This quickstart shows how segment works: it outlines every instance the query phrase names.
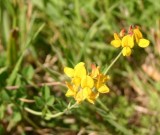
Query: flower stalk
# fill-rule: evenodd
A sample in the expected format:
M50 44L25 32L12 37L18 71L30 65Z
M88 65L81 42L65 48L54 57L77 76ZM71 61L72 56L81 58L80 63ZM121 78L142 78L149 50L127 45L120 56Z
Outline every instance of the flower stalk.
M121 51L112 62L104 72L105 76L111 68L116 62L120 57L122 53L122 51Z
M66 113L70 110L74 108L77 108L78 106L78 104L76 103L72 105L69 104L71 103L69 103L66 109L65 109L61 112L56 113L54 114L46 113L45 116L46 119L49 119L58 117ZM26 109L24 110L30 113L38 116L42 116L44 114L41 112L39 112L31 109L27 107L23 108Z

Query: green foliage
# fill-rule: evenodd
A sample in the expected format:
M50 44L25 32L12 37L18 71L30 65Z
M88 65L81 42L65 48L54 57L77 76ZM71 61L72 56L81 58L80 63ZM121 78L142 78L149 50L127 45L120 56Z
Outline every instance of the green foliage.
M160 134L160 107L158 107L160 86L159 80L160 76L160 66L159 61L160 57L159 42L159 23L160 5L158 0L148 0L144 1L132 0L61 0L35 0L29 1L21 0L1 0L0 3L0 99L0 134L93 134L114 134L119 135L128 134L140 135L153 134L157 135ZM73 103L68 104L71 99L66 99L65 95L66 89L63 84L65 77L63 71L63 66L73 66L83 60L89 68L92 62L105 69L119 52L110 45L114 32L119 32L123 27L126 28L131 25L139 25L147 38L151 41L150 47L145 50L135 49L132 56L128 58L120 58L109 72L111 78L109 85L111 92L98 101L93 105L86 103L81 104L79 107L69 111L67 110ZM30 108L37 116L28 112L25 108ZM56 84L51 83L56 81L62 83ZM147 69L142 68L147 64ZM59 117L55 116L58 112Z
M50 90L48 86L44 86L41 90L41 93L39 93L43 96L40 97L36 96L34 97L37 107L41 108L41 109L45 107L52 107L55 100L54 96L50 94Z

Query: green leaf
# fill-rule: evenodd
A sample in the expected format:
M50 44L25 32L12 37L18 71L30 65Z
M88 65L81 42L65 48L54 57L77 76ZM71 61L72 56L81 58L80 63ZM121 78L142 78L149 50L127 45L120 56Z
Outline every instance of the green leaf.
M52 96L51 95L48 99L46 104L49 106L52 106L55 100L56 99Z
M20 80L22 79L21 76L22 75L17 74L17 76L15 80L15 85L20 86L21 86L22 81Z
M23 55L21 55L21 56L18 60L14 68L7 81L8 86L9 85L13 85L14 82L17 76L18 71L20 67L23 57Z
M42 95L44 99L45 102L47 102L47 101L50 97L50 90L48 86L44 86L42 89L42 94L44 95Z
M10 96L8 94L6 90L2 90L0 94L0 97L2 101L6 101L6 102L10 101Z
M35 102L38 108L43 108L45 104L41 97L34 96L36 97L34 97L35 101Z
M30 65L26 67L22 70L22 74L27 80L31 80L33 78L34 72L34 68Z
M16 113L15 112L12 120L15 122L18 122L22 119L21 114L22 113L17 112Z
M5 106L2 104L0 107L0 120L2 120L4 116Z

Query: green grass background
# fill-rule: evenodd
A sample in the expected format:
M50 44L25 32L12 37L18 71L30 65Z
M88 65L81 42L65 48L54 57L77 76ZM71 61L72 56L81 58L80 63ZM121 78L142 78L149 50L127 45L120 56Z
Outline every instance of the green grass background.
M24 135L33 134L48 135L52 134L59 135L81 135L85 134L96 135L160 135L160 128L160 72L160 0L68 0L0 0L0 134L19 134ZM94 106L86 102L82 103L79 108L75 109L60 117L48 120L42 117L27 113L24 109L26 107L42 112L45 117L45 113L55 113L64 110L71 99L65 97L66 88L61 85L39 87L39 84L57 81L64 82L67 78L63 72L63 67L68 66L72 67L76 64L81 61L85 62L88 69L92 63L99 65L102 69L106 68L117 55L120 50L111 46L110 42L113 38L113 33L118 32L123 28L127 29L131 25L139 25L144 36L151 41L150 47L143 49L137 47L134 49L131 57L121 57L108 73L112 77L108 84L111 90L109 94L100 95L100 99L103 104L96 102ZM34 103L22 102L19 98L24 98L34 100ZM20 86L13 90L13 86ZM26 87L28 85L33 87Z

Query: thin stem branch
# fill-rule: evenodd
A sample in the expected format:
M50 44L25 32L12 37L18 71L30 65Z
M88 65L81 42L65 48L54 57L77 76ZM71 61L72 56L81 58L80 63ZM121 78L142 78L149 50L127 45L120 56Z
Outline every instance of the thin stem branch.
M35 111L27 107L23 108L28 112L35 115L40 116L42 115L42 112Z
M55 118L64 114L70 110L77 107L78 104L76 103L70 106L70 102L65 110L64 108L64 111L56 113L57 114L52 114L48 113L44 116L47 118ZM27 107L23 108L28 112L34 115L41 116L43 115L42 112L39 112L31 109Z
M122 53L122 50L117 56L108 67L105 71L104 73L106 76L107 73L110 69L120 57Z
M99 99L97 99L97 101L102 108L107 112L110 110L106 107L108 106L105 106L103 102Z

